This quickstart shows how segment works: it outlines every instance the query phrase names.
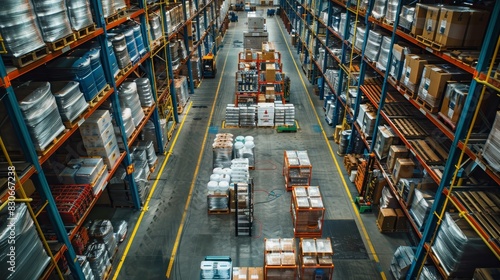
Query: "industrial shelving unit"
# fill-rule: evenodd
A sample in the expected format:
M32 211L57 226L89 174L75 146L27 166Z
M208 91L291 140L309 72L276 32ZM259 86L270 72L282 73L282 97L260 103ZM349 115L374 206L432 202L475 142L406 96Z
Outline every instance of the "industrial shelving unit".
M412 279L418 276L427 260L433 262L443 277L448 277L432 250L442 217L451 206L461 213L499 260L500 258L500 245L494 240L498 233L490 218L472 205L471 198L481 192L495 191L500 182L500 175L491 168L481 156L481 148L486 139L474 128L481 124L479 112L486 89L493 93L489 97L497 100L500 89L497 75L494 71L498 60L499 36L498 26L500 19L500 3L496 2L490 11L491 16L476 66L453 58L448 51L429 46L398 27L401 11L405 1L398 2L395 20L390 22L372 17L373 1L327 1L328 8L322 1L290 1L284 0L280 2L284 10L281 14L288 31L299 30L298 52L305 50L303 65L307 63L307 57L315 57L319 54L314 47L310 47L310 40L315 40L325 48L323 60L312 62L319 79L314 75L307 75L311 82L319 84L320 98L333 99L337 106L335 116L330 124L334 126L344 121L343 129L352 129L347 152L352 153L359 142L364 143L364 151L374 152L380 125L384 124L393 130L400 143L405 145L419 168L429 176L437 187L433 203L428 217L420 228L408 211L407 203L399 192L391 174L385 168L385 160L376 156L376 162L391 192L398 201L419 243L415 255L415 260L409 269L407 279ZM421 102L399 82L400 77L392 77L365 54L369 32L373 29L390 32L390 50L396 43L401 41L422 53L429 54L466 72L472 81L459 119L452 127L434 111ZM360 112L360 105L366 102L376 109L375 129L367 135L356 121ZM334 30L332 26L333 9L344 11L347 18L344 30ZM366 27L362 47L354 48L357 26L361 22ZM479 185L464 184L466 170L485 178ZM328 80L327 68L340 68L338 82L335 86ZM321 40L311 22L311 18L325 29L325 40ZM345 86L341 79L351 79L351 70L359 71L359 76ZM389 51L388 64L384 69L390 69L393 52ZM340 107L345 108L346 115L343 119L338 113ZM483 124L483 132L491 129L491 124ZM422 151L433 148L432 157ZM321 11L327 13L327 22L320 15ZM349 100L351 90L356 93L353 100ZM359 59L359 68L352 65ZM350 25L350 17L356 18ZM312 7L320 7L316 11ZM409 126L415 130L409 131Z
M95 27L79 39L20 68L11 67L4 64L4 57L0 58L0 76L1 98L6 112L5 117L14 129L19 146L19 151L11 151L1 140L1 146L3 151L2 166L16 166L16 203L28 203L29 212L33 219L45 249L52 260L43 272L42 280L54 276L61 279L66 272L61 268L60 260L64 256L74 279L84 279L82 269L77 260L72 241L104 190L94 194L84 213L78 214L79 220L68 229L64 223L59 212L44 170L46 165L54 164L56 156L65 149L71 149L69 144L82 123L88 118L102 105L111 102L113 111L121 112L118 97L118 87L128 79L136 77L147 77L151 83L154 103L151 107L143 108L145 116L130 137L126 137L121 114L114 114L113 118L120 129L122 137L121 142L125 143L114 166L110 167L102 177L106 183L110 181L121 164L127 168L127 179L135 208L141 208L141 203L134 178L131 149L146 123L150 120L154 123L156 139L161 143L160 118L166 119L168 124L167 140L171 138L178 120L176 99L172 82L174 77L168 43L181 33L186 34L188 23L197 18L197 38L201 38L192 47L187 60L198 52L198 56L211 51L216 53L216 49L209 49L208 34L215 38L215 30L219 28L218 23L223 24L224 19L218 19L215 15L216 10L222 18L227 17L227 8L220 12L223 2L215 0L199 5L197 1L193 1L197 11L187 17L186 3L182 3L184 23L169 34L165 14L170 4L165 1L136 1L124 11L105 19L103 15L101 1L91 0L90 4L94 11ZM14 86L36 71L43 69L46 64L70 51L92 41L96 41L102 52L101 58L107 85L90 103L89 107L78 119L68 127L42 151L35 150L19 107ZM109 59L109 46L106 38L110 30L129 21L135 21L141 24L142 39L145 43L146 52L137 62L121 70L116 77L111 71ZM161 18L162 37L153 40L150 33L149 18L155 15ZM24 185L35 186L35 194L44 201L38 209L32 209L30 195ZM2 189L1 200L3 208L7 205L9 194ZM185 44L189 45L192 36L182 36ZM50 219L41 221L39 216L43 211ZM206 30L202 35L198 30L201 23ZM164 145L159 145L157 152L164 153ZM200 23L200 14L205 14L205 21ZM51 228L49 235L41 229ZM213 20L207 21L208 12ZM49 247L48 239L58 239L51 242ZM191 94L194 90L191 78ZM188 64L189 75L191 70Z

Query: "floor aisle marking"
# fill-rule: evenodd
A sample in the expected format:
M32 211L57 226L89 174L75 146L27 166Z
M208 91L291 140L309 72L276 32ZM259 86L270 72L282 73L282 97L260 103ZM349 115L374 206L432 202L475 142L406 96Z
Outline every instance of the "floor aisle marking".
M134 240L139 227L142 221L144 215L148 210L149 203L154 193L161 176L168 161L171 155L181 131L184 125L185 120L186 120L188 115L191 108L192 102L190 102L188 108L176 134L169 150L164 160L152 187L149 195L146 200L146 201L130 237L116 270L113 275L113 280L116 280L127 256L131 246Z
M220 74L219 82L216 91L207 125L202 143L200 154L198 160L191 184L189 193L186 202L181 220L174 245L172 251L171 255L170 260L166 274L166 278L169 279L172 270L180 240L182 234L187 213L190 204L198 173L205 149L206 143L208 137L210 125L212 121L213 115L215 111L216 103L219 94L220 88L226 65L229 51L227 51L222 70Z
M281 32L282 36L285 40L284 40L296 69L296 70L299 75L302 84L305 90L308 94L308 98L311 106L317 119L319 126L321 127L322 133L329 149L332 158L339 173L346 192L351 202L351 206L353 207L354 211L359 223L364 236L366 239L371 252L376 263L379 264L379 259L376 253L370 238L369 237L363 222L357 209L346 182L339 164L337 160L327 136L323 127L320 119L305 83L291 50L280 23L277 24ZM379 272L383 280L387 279L383 270Z

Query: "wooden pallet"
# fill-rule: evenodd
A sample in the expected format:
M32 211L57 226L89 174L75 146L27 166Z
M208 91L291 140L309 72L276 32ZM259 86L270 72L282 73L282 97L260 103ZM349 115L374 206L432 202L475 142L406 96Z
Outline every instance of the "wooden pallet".
M75 30L75 34L78 40L83 38L87 36L92 34L92 33L96 31L96 26L97 25L93 24L76 31Z
M441 51L440 52L448 50L463 49L468 47L458 46L446 46L423 37L424 36L418 35L417 34L416 40L425 45L437 51Z
M180 105L177 106L177 111L178 115L181 115L183 112L183 107Z
M405 95L407 95L412 99L416 99L418 95L419 94L415 91L409 88L405 85L403 83L399 83L398 86L398 90Z
M500 81L500 71L495 71L494 76L493 78L499 81Z
M493 241L500 245L500 220L499 216L500 210L496 203L500 202L500 197L496 193L481 191L472 191L462 192L458 191L453 193L469 211L469 213L473 213L473 216L483 228Z
M87 103L89 103L89 107L87 110L87 111L91 109L97 105L106 95L107 92L111 89L109 85L110 84L106 84L105 88L100 91L92 100Z
M230 213L230 210L228 209L224 209L226 210L207 210L207 213L210 215L228 214Z
M381 233L393 233L394 231L394 229L388 230L387 229L383 230L379 224L377 220L376 223L377 227Z
M125 76L126 76L126 74L130 71L132 67L132 63L129 64L125 67L122 69L120 69L118 74L115 79L116 81L120 79Z
M429 134L419 125L417 120L408 118L394 118L396 119L392 119L392 121L396 127L405 137L406 138L410 139L415 138L421 138L426 136Z
M370 84L366 84L361 86L361 87L367 96L368 95L374 102L378 103L380 102L381 92L382 92L381 85ZM395 102L397 101L390 93L386 95L386 98L385 102L388 103Z
M84 110L79 116L72 121L67 121L63 122L64 126L69 129L72 128L77 125L79 125L81 124L79 123L84 121L84 116L87 112L87 110Z
M126 8L123 8L111 15L106 18L105 17L106 24L109 24L125 16L126 14Z
M154 166L150 167L150 172L151 174L154 173L154 172L156 169L158 162L158 158L153 165Z
M385 105L383 110L387 116L392 117L408 117L415 116L416 111L418 112L413 105L406 103L390 103Z
M48 47L43 47L41 48L23 55L19 57L11 57L12 64L17 67L21 68L27 65L44 57L50 53L50 51Z
M108 269L107 267L103 275L102 279L106 280L107 279L111 276L112 265L109 265Z
M399 85L400 82L393 77L394 76L389 75L388 77L389 83L390 83L395 86Z
M425 140L419 139L417 140L410 140L408 141L419 156L423 159L425 163L431 165L441 164L446 160L447 156L443 158L443 154L442 154L444 150L438 146L437 150L432 144L438 144L436 143L428 143L429 139Z
M416 97L416 101L420 106L421 108L427 112L432 113L437 113L439 111L439 107L434 107L429 104L424 100L418 96Z
M75 32L64 37L59 39L54 42L48 42L47 44L48 48L52 51L56 51L61 49L69 45L77 40L77 35L76 37Z
M451 51L450 53L450 57L455 60L460 62L470 67L475 67L478 61L479 57L479 51L461 51L457 50L455 51Z
M52 148L54 146L63 138L68 131L68 129L64 129L60 134L51 141L51 143L47 145L47 147L41 151L37 151L37 154L40 156L45 156Z

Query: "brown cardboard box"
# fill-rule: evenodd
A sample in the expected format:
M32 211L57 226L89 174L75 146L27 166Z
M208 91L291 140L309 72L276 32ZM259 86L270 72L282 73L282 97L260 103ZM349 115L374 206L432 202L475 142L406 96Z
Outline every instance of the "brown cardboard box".
M418 96L431 106L434 107L439 107L443 97L445 88L448 81L452 79L452 74L437 65L428 64L430 65L425 65L423 72L418 92Z
M468 9L459 7L442 7L441 10L435 37L435 42L447 47L458 47L462 46L465 36L467 27L469 22L470 14Z
M266 65L265 80L269 82L274 82L276 78L276 71L275 64L271 63L267 64Z
M253 58L252 51L250 50L245 50L245 60L250 61L248 60L253 60Z
M438 61L436 56L429 55L425 55L407 54L405 60L405 66L404 66L401 78L401 83L411 91L416 93L418 89L420 82L423 70L426 64L434 63Z
M482 45L483 40L486 29L489 22L490 12L485 10L477 10L471 9L471 14L466 32L464 41L463 45L466 47L477 47Z
M395 209L396 217L397 217L396 219L395 230L398 230L402 231L407 229L407 218L404 213L401 209Z
M234 267L233 270L233 275L232 279L235 280L245 280L249 279L248 276L248 268L246 267Z
M263 54L265 52L274 52L276 48L275 47L274 43L272 42L262 42L262 50Z
M275 53L273 52L262 52L262 59L265 60L275 60Z
M387 165L389 172L393 172L392 171L398 158L406 158L408 155L408 149L403 145L391 145L390 147L388 156L387 161Z
M468 93L469 87L467 84L457 83L448 83L443 101L440 112L452 122L456 123L462 111Z
M248 270L248 279L251 280L264 280L264 275L263 268L261 267L249 267Z
M415 166L414 162L410 159L406 158L398 158L394 167L392 174L392 180L394 184L398 183L400 178L409 178L413 177L413 173Z
M434 41L435 36L436 34L436 30L438 27L438 21L440 13L440 7L438 6L428 6L424 26L424 28L422 32L422 37L429 40Z
M423 30L427 12L428 5L417 3L415 9L414 20L412 24L411 32L414 37L418 35L422 35Z
M394 230L397 218L396 213L393 208L380 208L378 217L377 222L380 231L390 231Z

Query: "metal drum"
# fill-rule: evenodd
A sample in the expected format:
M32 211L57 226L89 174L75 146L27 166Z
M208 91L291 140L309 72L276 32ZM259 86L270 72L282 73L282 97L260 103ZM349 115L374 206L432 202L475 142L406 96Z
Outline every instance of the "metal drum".
M130 108L135 128L140 124L141 121L144 117L144 112L143 112L137 91L137 86L135 82L124 82L119 88L119 96L120 102L122 106Z
M338 152L339 155L345 155L348 145L348 141L352 131L350 130L345 130L341 132L341 136L340 141Z
M74 30L79 30L94 24L90 8L89 0L66 0L66 4L70 22L71 26Z
M10 54L15 57L19 57L35 50L45 47L42 35L37 22L35 13L29 0L22 1L18 0L4 0L2 3L2 8L0 11L0 33L4 41L5 46Z
M146 107L150 107L153 105L154 101L153 99L151 86L150 82L148 78L138 78L134 80L137 85L137 89L139 96L141 106Z
M146 54L146 50L143 39L141 30L141 26L139 24L135 24L132 28L138 52L141 57L145 55Z
M71 27L66 9L65 0L32 0L37 18L39 24L42 32L43 38L45 42L54 42L69 35L73 33Z
M127 47L127 43L124 34L115 34L111 39L111 42L113 46L114 52L116 56L118 66L120 69L124 69L126 67L131 63L131 59L128 52Z
M127 48L130 58L133 63L136 63L139 59L139 54L135 39L134 32L132 28L126 28L122 30L125 37Z

